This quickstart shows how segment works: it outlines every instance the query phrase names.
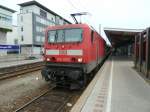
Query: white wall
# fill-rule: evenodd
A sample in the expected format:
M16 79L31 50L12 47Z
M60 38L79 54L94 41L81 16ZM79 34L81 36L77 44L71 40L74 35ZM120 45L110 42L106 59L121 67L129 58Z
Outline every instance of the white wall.
M34 55L34 56L37 55L41 54L41 47L36 47L34 46L32 50L32 47L21 47L21 54L25 54L29 56Z
M16 44L14 42L15 39L18 39L18 45L20 43L19 40L18 27L19 26L13 26L12 28L12 32L8 32L6 37L7 39L7 44L12 45Z
M0 44L1 44L5 45L6 43L6 33L5 32L1 32L0 30ZM0 50L0 56L7 55L7 50Z
M4 32L0 31L0 44L6 44L6 32Z
M24 11L21 13L28 13L26 12L30 13L28 12L33 12L39 15L40 15L40 10L41 8L35 5L31 5L31 6L22 7L22 11ZM55 22L55 16L54 15L44 10L46 12L47 12L47 19L52 20ZM42 10L43 10L43 9L42 8Z
M20 44L32 44L33 42L33 31L32 24L33 26L32 21L32 13L27 13L25 14L19 14L18 17L18 29L20 41ZM22 42L21 40L21 36L23 35L24 40ZM21 16L23 16L23 21L21 21ZM23 26L23 31L21 31L21 27Z
M32 54L32 47L21 47L21 54L25 54L29 56Z
M22 7L22 13L28 13L33 12L39 15L40 13L40 12L39 8L35 5L29 5L31 6Z

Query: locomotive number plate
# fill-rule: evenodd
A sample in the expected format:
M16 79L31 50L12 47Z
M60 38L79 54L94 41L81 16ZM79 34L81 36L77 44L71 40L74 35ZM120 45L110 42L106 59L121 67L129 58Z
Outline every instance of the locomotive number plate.
M62 55L66 55L67 54L67 50L59 50L59 54Z

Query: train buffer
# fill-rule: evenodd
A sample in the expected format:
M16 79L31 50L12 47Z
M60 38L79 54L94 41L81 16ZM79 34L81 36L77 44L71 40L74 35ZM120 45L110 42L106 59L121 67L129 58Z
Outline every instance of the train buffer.
M72 109L71 112L150 112L150 86L138 73L133 67L134 65L133 60L132 62L130 58L125 57L121 57L117 56L118 57L113 57L105 62L105 63L102 67L98 72L95 77L88 86L87 88L76 103Z

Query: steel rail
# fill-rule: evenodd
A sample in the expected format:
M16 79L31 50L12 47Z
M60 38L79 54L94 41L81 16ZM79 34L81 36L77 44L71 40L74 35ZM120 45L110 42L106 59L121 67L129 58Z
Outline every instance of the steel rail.
M32 103L46 94L55 88L57 86L54 86L52 87L48 90L36 97L31 100L16 110L13 112L19 112L20 111Z
M9 72L0 73L0 80L5 80L5 79L8 79L13 77L24 75L27 73L33 72L42 69L43 65L42 64L36 65L36 66L35 65L32 67L32 64L28 65L27 66L29 66L29 67L26 67L26 65L23 66L23 67L17 70L11 71ZM16 69L15 67L14 69ZM35 64L35 63L34 63Z

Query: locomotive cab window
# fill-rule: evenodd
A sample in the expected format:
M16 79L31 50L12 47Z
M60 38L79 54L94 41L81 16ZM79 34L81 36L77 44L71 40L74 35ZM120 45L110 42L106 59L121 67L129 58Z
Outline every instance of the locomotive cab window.
M57 30L57 33L56 36L57 34L56 38L57 36L56 41L59 42L64 42L64 31L62 30Z
M82 29L64 29L60 30L52 30L48 31L48 42L51 43L57 43L72 42L81 42L82 40Z
M55 40L56 36L56 31L49 31L48 34L48 42L50 43L54 43L56 39Z
M65 42L81 42L82 40L82 30L80 29L68 29L66 30L65 31Z

